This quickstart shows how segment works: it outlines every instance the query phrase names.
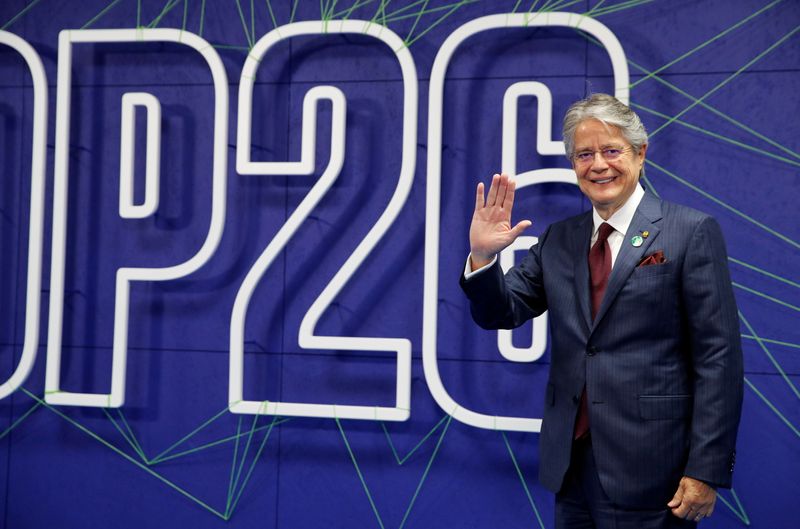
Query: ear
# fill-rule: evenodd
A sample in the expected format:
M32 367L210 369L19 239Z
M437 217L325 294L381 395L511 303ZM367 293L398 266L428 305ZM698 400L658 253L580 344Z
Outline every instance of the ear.
M641 163L642 168L643 167L646 157L646 152L647 150L648 144L643 144L641 147L638 155L639 155ZM640 169L641 171L641 166Z

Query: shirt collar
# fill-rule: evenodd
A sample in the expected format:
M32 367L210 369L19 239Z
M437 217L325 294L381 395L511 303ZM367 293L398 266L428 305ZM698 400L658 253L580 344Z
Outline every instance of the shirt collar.
M636 188L626 202L607 220L602 219L594 207L592 215L594 228L593 229L592 238L596 235L601 224L606 222L612 226L614 230L624 235L626 233L636 211L644 195L644 190L638 182Z

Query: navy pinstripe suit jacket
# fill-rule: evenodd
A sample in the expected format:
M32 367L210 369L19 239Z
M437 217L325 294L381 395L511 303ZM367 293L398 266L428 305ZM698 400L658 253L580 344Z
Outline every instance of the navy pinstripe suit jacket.
M665 508L684 474L720 487L730 487L743 389L742 355L737 310L729 276L725 245L718 223L711 217L695 210L666 202L646 193L635 213L612 270L605 296L594 321L590 315L588 253L593 224L591 211L549 226L519 265L503 276L499 264L460 283L470 300L473 318L483 329L512 328L548 310L552 342L550 372L545 394L544 420L540 438L539 481L554 493L560 489L569 464L574 422L582 389L586 384L593 449L600 480L608 496L619 505L641 508ZM663 250L666 263L639 267L639 261L658 250ZM629 243L632 235L650 232L639 248Z

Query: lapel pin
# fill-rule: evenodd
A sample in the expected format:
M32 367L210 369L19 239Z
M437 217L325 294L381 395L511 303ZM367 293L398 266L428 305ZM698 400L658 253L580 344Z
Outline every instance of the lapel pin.
M631 242L632 246L636 247L640 247L643 243L643 237L639 235L636 235L631 238Z
M642 237L646 239L649 235L649 231L643 231L642 233Z

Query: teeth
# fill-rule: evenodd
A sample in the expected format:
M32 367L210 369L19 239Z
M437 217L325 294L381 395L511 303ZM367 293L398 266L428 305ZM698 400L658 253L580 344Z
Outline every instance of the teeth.
M594 182L598 184L605 184L612 181L614 178L613 177L609 178L600 180L595 180Z

